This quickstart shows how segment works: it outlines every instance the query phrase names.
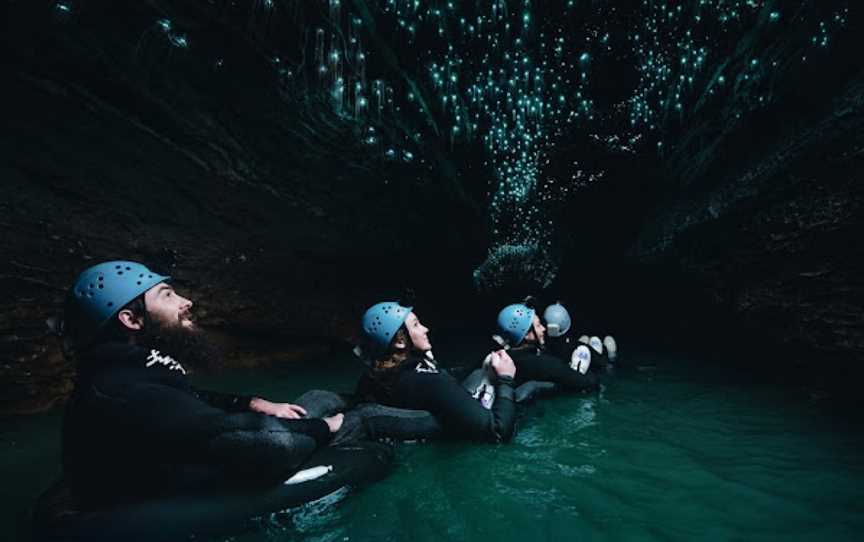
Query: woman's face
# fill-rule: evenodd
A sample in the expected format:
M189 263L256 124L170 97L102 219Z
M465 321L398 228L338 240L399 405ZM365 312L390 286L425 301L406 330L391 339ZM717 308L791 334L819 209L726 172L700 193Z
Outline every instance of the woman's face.
M431 343L428 337L429 329L422 325L416 315L412 312L407 317L404 324L411 340L416 349L424 352L432 349Z

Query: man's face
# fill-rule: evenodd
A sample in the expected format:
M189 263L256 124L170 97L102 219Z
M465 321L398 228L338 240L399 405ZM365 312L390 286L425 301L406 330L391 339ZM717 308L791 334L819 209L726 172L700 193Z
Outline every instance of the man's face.
M218 367L222 360L221 353L207 338L200 328L193 322L190 311L192 302L176 293L170 285L161 282L146 292L144 297L149 323L137 329L136 342L140 345L158 350L179 360L188 368L199 369L213 369Z
M525 340L527 342L533 342L541 345L545 344L545 338L546 328L542 324L536 313L533 317L531 327L526 335Z
M191 318L191 312L192 302L176 293L172 287L165 283L160 283L147 291L144 295L145 306L150 317L153 321L167 328L183 328L194 329L195 325Z

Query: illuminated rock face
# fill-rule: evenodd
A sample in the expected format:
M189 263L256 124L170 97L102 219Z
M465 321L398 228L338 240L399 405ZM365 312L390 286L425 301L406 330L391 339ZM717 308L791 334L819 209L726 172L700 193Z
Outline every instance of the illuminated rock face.
M655 156L690 169L674 172L687 183L703 172L700 165L716 159L716 132L729 136L753 114L772 106L780 84L792 73L806 71L831 58L833 42L848 29L849 9L845 3L802 2L785 11L780 4L758 0L680 2L647 0L633 3L499 1L474 4L412 0L385 0L355 3L364 14L373 13L377 30L387 29L387 47L406 69L386 83L388 103L406 119L418 113L417 139L447 141L452 146L479 140L486 154L487 214L490 230L488 255L474 277L496 277L495 284L522 264L507 261L508 254L519 260L528 246L544 254L545 283L555 279L561 247L552 240L559 225L554 208L580 200L585 186L604 175L607 164L593 156L598 147L607 152ZM675 155L695 153L700 159L680 160ZM331 22L342 13L331 4ZM489 274L495 264L511 269ZM592 142L590 146L572 144L582 138ZM569 147L568 155L561 155L560 147ZM657 191L669 189L659 181ZM369 86L360 81L357 90Z

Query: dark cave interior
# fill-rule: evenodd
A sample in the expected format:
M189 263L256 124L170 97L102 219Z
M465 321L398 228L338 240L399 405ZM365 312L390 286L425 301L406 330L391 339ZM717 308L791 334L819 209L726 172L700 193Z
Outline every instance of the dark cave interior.
M851 389L864 359L861 168L864 157L864 65L853 2L496 2L450 7L448 2L252 0L151 0L143 2L68 1L4 2L8 59L1 210L0 411L31 412L55 405L69 394L73 374L43 322L58 311L76 272L103 259L139 260L174 277L196 302L199 321L233 348L232 364L248 364L258 350L287 359L301 359L306 351L350 345L363 307L411 287L430 326L441 333L490 332L497 308L530 294L567 303L579 323L629 339L708 352L794 373L812 366ZM514 59L533 67L521 76Z

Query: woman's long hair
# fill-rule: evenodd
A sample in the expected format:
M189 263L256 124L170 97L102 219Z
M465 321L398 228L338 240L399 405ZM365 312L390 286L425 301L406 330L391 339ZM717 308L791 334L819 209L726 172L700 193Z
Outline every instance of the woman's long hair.
M377 372L385 372L399 368L404 361L408 358L413 348L413 344L407 331L403 325L395 333L389 350L380 357L376 357L372 366L373 370ZM405 348L398 348L393 345L398 342L404 342Z
M372 350L366 351L359 349L354 351L364 362L368 369L359 382L355 395L356 400L360 402L381 402L391 395L401 367L409 357L413 347L410 337L403 325L396 332L387 351L376 355L364 355ZM398 342L403 342L406 346L402 348L398 348L393 345Z

